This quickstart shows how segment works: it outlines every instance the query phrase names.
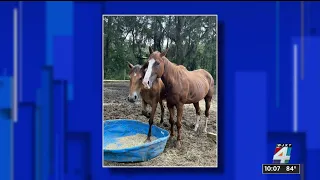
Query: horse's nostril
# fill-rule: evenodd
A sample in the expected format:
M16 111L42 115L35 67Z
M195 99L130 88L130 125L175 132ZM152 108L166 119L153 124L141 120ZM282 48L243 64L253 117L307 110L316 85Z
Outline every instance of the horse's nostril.
M134 98L137 99L137 96L135 94Z
M149 82L148 80L148 84L151 84Z

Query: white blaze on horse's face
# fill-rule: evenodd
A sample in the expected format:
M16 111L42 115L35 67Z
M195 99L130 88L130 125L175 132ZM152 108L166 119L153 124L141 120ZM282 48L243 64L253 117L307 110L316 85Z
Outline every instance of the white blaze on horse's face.
M143 85L147 88L150 89L152 87L152 83L153 81L151 77L152 73L152 69L155 62L155 60L154 59L150 59L149 62L146 73L145 74L143 81Z

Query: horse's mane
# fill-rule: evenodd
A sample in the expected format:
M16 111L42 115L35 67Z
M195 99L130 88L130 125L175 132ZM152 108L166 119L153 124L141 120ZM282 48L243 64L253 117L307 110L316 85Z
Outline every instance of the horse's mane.
M164 64L165 64L167 70L170 71L176 71L174 72L181 71L188 71L186 67L182 65L177 65L177 64L172 62L165 57L161 58L164 60Z
M182 65L177 65L181 68L187 70L187 68L186 67Z
M162 57L162 58L164 62L165 70L164 75L162 79L165 84L165 86L167 82L172 80L175 79L177 80L178 79L187 75L189 71L188 71L186 67L182 65L178 65L172 62L165 57Z

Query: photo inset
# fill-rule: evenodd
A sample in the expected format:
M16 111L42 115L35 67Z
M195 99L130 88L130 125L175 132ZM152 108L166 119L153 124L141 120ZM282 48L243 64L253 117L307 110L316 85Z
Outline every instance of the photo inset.
M103 167L217 167L218 111L217 107L218 65L217 43L218 39L217 15L196 16L186 15L153 15L147 16L141 15L111 16L103 16L103 96L103 120L102 124L103 134Z

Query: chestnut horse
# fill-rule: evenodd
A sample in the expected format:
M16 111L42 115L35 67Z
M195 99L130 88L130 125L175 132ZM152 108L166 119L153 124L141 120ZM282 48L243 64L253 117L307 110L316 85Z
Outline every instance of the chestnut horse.
M200 69L192 71L188 71L185 67L181 65L177 65L169 61L165 56L168 49L161 53L157 51L153 51L151 47L149 47L150 56L149 57L148 62L146 62L147 70L143 80L143 83L146 88L151 88L155 85L155 81L157 78L161 78L165 86L166 91L166 95L167 105L169 110L170 116L169 120L171 125L171 137L174 136L174 122L173 118L174 114L174 106L177 110L177 120L176 124L178 132L176 147L179 148L181 147L181 135L182 117L184 104L189 104L193 103L196 110L196 114L197 116L194 130L197 131L199 125L200 117L200 110L199 101L204 99L206 104L205 115L206 116L204 132L207 133L207 123L209 116L209 111L214 91L214 80L210 73L203 69Z
M161 108L161 119L160 124L164 123L163 122L164 114L164 108L163 101L165 98L165 90L164 85L160 78L154 80L154 85L149 89L144 88L143 83L142 85L142 80L145 74L145 70L146 66L144 67L140 65L136 65L134 66L130 63L128 61L128 65L130 69L129 75L130 79L130 89L128 99L128 101L133 103L137 101L141 95L142 103L142 114L148 118L149 118L149 129L147 139L146 141L150 141L152 125L153 125L153 121L158 102L159 103ZM152 108L151 113L152 114L148 113L147 114L146 107L148 103Z

